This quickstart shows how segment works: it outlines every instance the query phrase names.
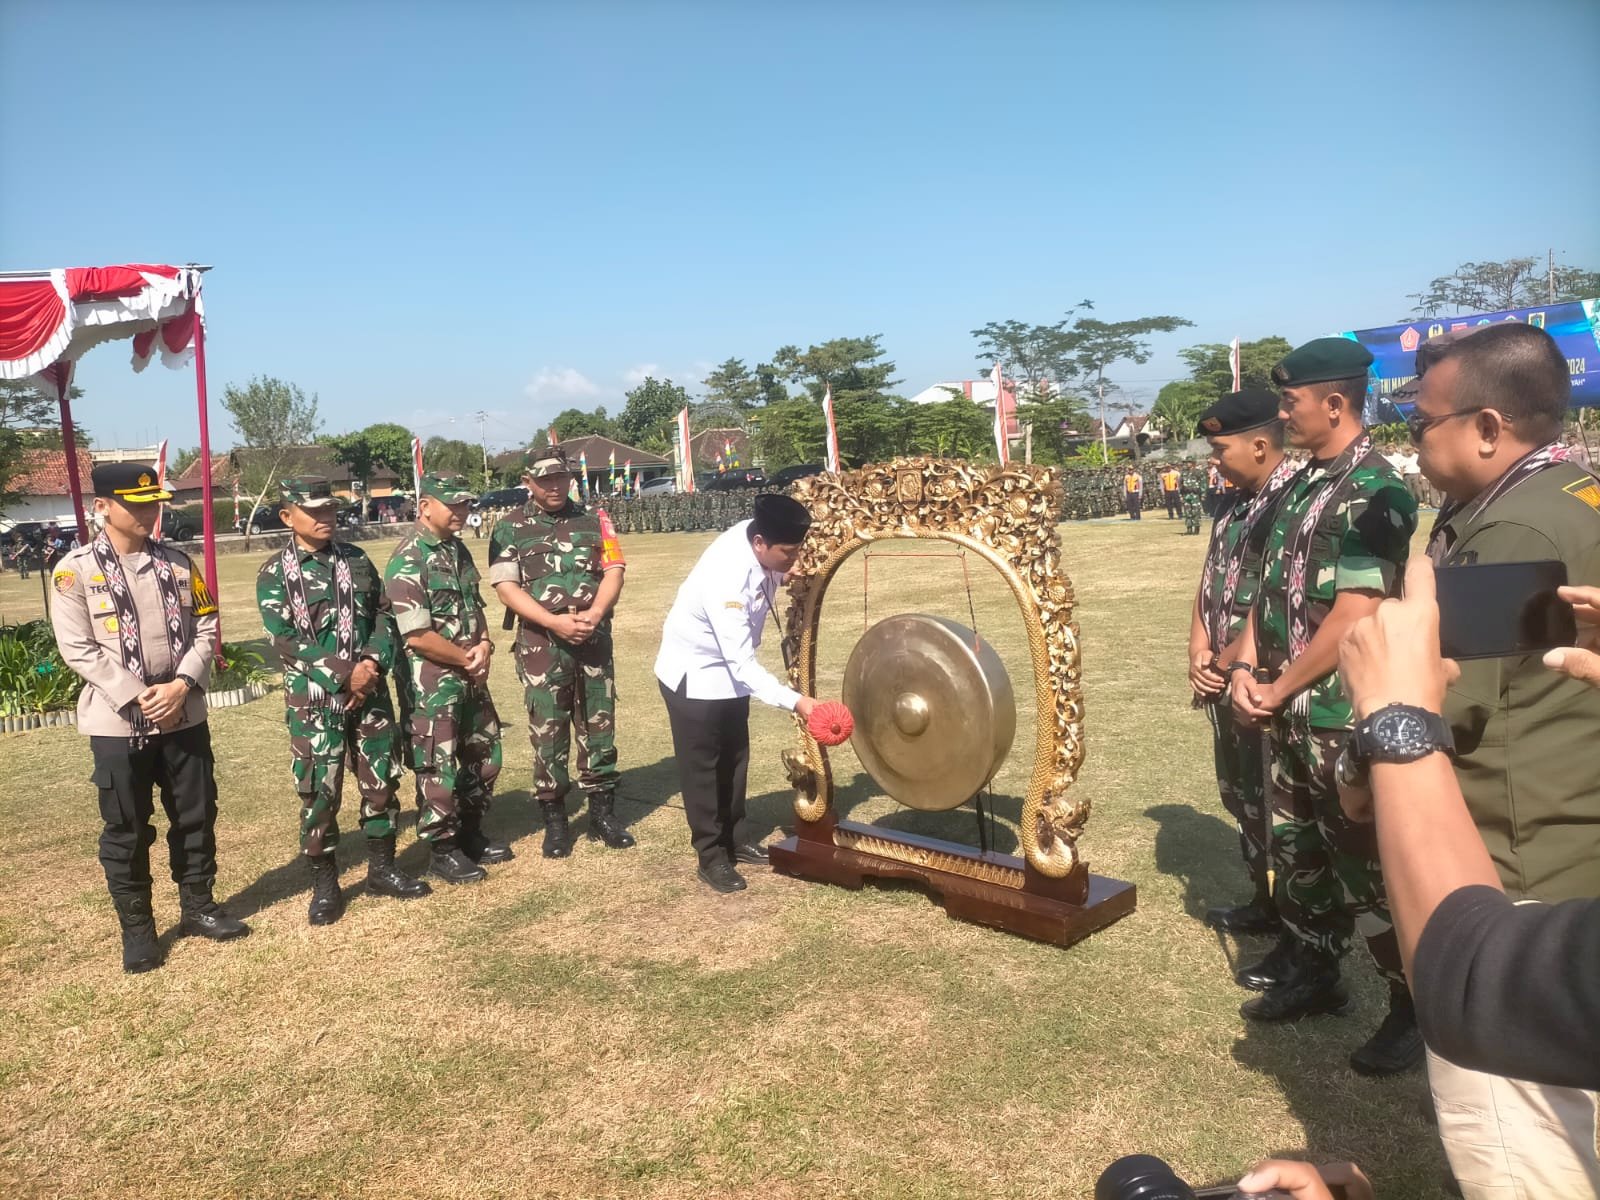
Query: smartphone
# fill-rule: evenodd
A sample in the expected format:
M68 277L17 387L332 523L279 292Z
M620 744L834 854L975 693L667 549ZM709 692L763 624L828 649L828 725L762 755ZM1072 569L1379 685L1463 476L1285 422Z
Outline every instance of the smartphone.
M1572 607L1558 597L1557 588L1568 584L1566 565L1558 560L1538 561L1463 565L1437 568L1435 576L1440 617L1441 654L1455 660L1525 656L1576 643L1578 637Z

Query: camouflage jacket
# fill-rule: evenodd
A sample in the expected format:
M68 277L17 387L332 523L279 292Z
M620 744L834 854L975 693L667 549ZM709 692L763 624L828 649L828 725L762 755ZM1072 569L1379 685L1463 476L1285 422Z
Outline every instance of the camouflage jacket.
M1203 494L1206 489L1206 476L1204 472L1197 469L1191 468L1183 471L1181 475L1179 489L1181 494Z
M480 589L480 575L465 543L458 537L441 538L419 524L395 549L384 573L384 587L393 609L395 628L401 637L431 629L463 650L486 638L488 631Z
M264 627L284 669L285 700L292 706L302 706L309 701L342 692L356 663L369 657L386 676L394 666L397 649L391 606L379 574L366 553L349 543L341 546L349 566L354 596L354 658L347 659L337 656L337 607L334 588L334 554L332 544L316 552L297 546L313 637L304 638L294 620L289 587L284 578L280 551L263 561L257 577L257 601Z
M572 501L560 513L547 513L531 501L523 509L507 514L495 527L491 541L489 575L491 584L514 582L551 613L586 610L594 603L604 571L625 565L619 543L604 508L591 511Z
M1319 495L1350 468L1355 445L1335 459L1309 462L1289 485L1267 536L1259 600L1255 610L1258 663L1278 674L1290 659L1290 586L1303 587L1310 641L1332 608L1338 591L1367 590L1395 595L1417 524L1417 504L1391 466L1373 449L1356 465L1341 493L1323 508L1312 537L1303 579L1290 569L1289 549ZM1335 670L1311 685L1309 699L1309 725L1318 728L1350 728L1353 714Z

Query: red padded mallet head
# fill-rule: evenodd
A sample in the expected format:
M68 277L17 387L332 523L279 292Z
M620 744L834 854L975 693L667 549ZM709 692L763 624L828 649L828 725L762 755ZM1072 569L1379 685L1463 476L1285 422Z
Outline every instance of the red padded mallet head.
M817 742L826 746L837 746L848 740L853 732L854 721L849 709L839 701L822 701L815 705L808 720L808 731Z

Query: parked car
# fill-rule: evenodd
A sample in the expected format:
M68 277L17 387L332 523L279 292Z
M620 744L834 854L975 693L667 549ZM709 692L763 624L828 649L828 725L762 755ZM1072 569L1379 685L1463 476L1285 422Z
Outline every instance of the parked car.
M712 476L702 490L712 491L735 490L765 486L768 482L763 471L755 468L735 468Z
M253 534L282 530L286 528L281 518L279 508L275 506L259 505L248 519L241 518L239 526L236 526L236 532L244 532L246 527Z
M648 481L636 493L640 498L656 497L675 494L677 490L676 480L670 476L666 476Z
M796 465L784 468L776 472L767 479L767 485L776 488L785 488L800 479L822 473L825 469L824 465L819 463Z
M523 486L517 486L483 493L474 503L473 507L482 510L518 508L525 506L528 501L528 492Z
M198 522L194 516L168 504L163 511L161 521L161 533L163 541L186 541L200 536L202 531Z

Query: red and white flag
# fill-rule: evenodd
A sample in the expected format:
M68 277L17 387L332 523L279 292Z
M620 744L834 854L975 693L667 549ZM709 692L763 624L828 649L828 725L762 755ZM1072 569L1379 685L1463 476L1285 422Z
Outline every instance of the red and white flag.
M156 467L157 475L157 485L161 490L166 491L167 439L163 439L159 444ZM157 520L152 534L158 541L161 537L162 521L164 514L164 507L158 511Z
M547 432L547 446L552 447L558 445L559 441L556 431L552 425Z
M412 440L412 451L414 478L414 489L413 498L414 502L420 504L420 479L423 472L423 457L422 442L420 437L414 436Z
M676 421L677 429L677 439L679 451L680 491L686 493L695 492L695 483L692 465L688 407L686 405L677 415Z
M994 437L999 465L1006 466L1009 462L1009 415L1007 408L1002 366L998 361L991 372L989 378L996 388L994 427Z
M1237 392L1241 390L1241 345L1240 340L1237 336L1230 342L1229 359L1232 376L1232 391Z
M826 385L823 401L823 411L825 419L826 433L825 468L832 473L838 473L841 469L834 407L831 394L831 385Z
M239 525L240 517L240 485L237 476L233 482L232 494L233 496L233 521L235 526Z

